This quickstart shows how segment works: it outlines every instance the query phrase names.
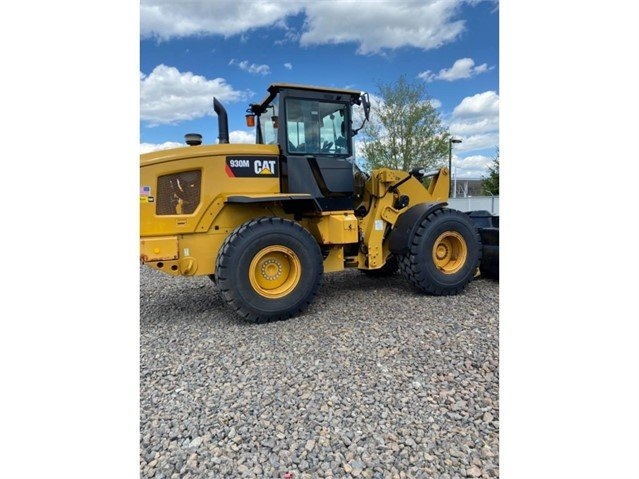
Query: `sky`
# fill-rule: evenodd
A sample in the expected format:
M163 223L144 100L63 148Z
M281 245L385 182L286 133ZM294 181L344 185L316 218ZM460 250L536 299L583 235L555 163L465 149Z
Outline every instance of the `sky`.
M407 80L423 84L445 127L462 142L453 145L453 174L460 178L480 178L488 174L487 167L494 161L499 143L499 3L491 0L373 0L347 1L325 0L263 1L245 0L206 2L178 2L167 0L142 0L140 6L140 152L184 145L184 134L193 132L202 134L204 143L217 143L217 120L212 108L212 98L217 96L229 113L230 143L255 143L255 130L244 126L244 115L248 104L262 100L269 85L277 82L298 83L368 91L373 101L378 101L379 85L395 82L402 74Z

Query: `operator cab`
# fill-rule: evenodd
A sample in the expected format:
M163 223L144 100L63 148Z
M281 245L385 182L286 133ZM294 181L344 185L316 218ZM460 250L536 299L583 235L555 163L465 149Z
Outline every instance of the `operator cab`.
M323 211L329 211L353 209L354 173L354 155L352 138L359 130L353 130L352 104L363 105L367 119L370 106L367 95L355 90L335 89L280 83L268 87L268 95L260 104L251 104L247 112L247 125L256 127L256 144L278 144L281 150L280 163L280 185L282 193L310 193Z

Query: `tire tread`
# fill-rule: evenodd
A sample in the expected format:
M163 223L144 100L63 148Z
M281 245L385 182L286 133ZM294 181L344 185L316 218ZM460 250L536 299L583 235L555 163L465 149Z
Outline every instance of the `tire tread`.
M296 222L287 219L276 217L260 217L248 221L240 225L227 236L223 242L216 259L215 272L216 282L222 295L227 303L236 313L247 321L253 323L263 323L288 319L298 315L305 311L311 303L316 295L322 281L323 259L319 246L309 232ZM277 313L263 313L257 312L248 305L243 302L229 281L229 268L233 268L232 259L237 251L241 249L248 232L257 228L270 228L274 226L289 230L291 236L304 244L311 251L311 261L315 262L320 273L313 280L310 293L305 297L304 301L296 306Z

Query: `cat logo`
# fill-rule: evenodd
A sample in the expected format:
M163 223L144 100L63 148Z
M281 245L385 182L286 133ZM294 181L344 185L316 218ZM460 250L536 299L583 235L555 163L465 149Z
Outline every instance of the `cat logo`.
M254 160L254 170L256 174L261 175L273 175L275 167L275 161L269 160L263 160L265 161L258 160Z

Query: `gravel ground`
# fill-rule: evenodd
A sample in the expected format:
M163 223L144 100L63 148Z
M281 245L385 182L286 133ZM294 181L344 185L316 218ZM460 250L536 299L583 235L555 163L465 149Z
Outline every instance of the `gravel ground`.
M261 325L248 324L233 314L209 278L173 278L141 266L140 314L141 318L140 373L140 467L142 478L349 478L498 478L499 405L498 400L498 282L486 279L474 280L461 295L450 297L422 296L400 277L371 278L354 269L325 275L317 297L303 317Z

